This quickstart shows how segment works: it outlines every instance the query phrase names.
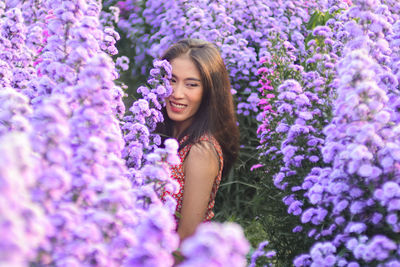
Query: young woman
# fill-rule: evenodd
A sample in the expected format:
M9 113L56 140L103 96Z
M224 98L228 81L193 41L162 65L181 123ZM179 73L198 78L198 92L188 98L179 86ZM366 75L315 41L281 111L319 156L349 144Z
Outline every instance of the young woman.
M239 134L232 96L228 73L218 50L213 44L197 39L184 39L171 46L161 58L168 60L172 67L172 77L170 81L174 92L167 98L164 113L165 122L158 127L158 131L165 136L176 138L180 143L179 153L181 164L171 167L173 178L180 183L180 191L172 196L177 200L178 224L177 231L181 240L193 234L196 228L201 222L210 220L214 215L213 210L215 198L222 177L228 173L237 157L239 145Z

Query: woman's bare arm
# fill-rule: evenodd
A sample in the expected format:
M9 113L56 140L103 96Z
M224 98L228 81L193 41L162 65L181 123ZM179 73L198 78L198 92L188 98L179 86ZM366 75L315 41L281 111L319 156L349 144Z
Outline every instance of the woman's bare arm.
M210 142L204 141L192 146L189 153L184 162L185 183L184 188L181 212L181 216L178 229L178 234L181 241L195 232L197 226L203 221L208 205L213 184L219 170L219 160L213 146Z

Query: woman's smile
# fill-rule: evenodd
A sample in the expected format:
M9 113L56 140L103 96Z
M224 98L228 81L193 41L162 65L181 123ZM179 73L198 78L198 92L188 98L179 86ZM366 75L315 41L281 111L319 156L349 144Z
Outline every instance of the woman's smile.
M178 113L180 113L184 111L184 109L188 106L183 104L182 104L171 101L169 101L171 106L171 111Z

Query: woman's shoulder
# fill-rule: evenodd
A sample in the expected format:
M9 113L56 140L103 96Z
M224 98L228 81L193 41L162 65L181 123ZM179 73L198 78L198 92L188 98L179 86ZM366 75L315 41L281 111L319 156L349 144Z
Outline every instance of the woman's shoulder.
M198 141L192 144L189 151L184 163L184 166L189 169L195 169L199 172L206 172L210 174L210 177L214 177L218 175L220 167L221 161L217 151L214 145L207 139L199 139Z
M199 140L193 144L192 145L190 150L190 154L195 155L198 157L206 158L215 157L217 156L217 153L213 143L208 140Z
M223 163L223 155L221 147L219 143L215 137L213 135L209 134L204 134L193 144L191 150L195 148L196 153L204 157L208 157L209 161L210 160L216 161L214 160L216 159L220 167Z
M216 158L219 162L223 161L223 155L221 147L218 141L213 135L206 133L192 142L192 143L186 145L181 148L180 152L183 160L190 153L197 156L210 158ZM187 140L187 136L180 140L180 143Z

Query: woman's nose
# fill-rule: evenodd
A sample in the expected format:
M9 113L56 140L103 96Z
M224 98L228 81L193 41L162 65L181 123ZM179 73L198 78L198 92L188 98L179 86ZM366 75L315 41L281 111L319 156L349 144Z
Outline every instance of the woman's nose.
M178 83L176 83L172 86L173 90L172 95L174 98L182 98L183 96L183 88L182 84Z

